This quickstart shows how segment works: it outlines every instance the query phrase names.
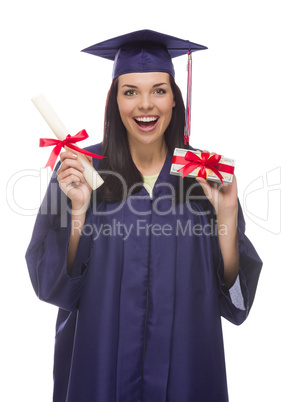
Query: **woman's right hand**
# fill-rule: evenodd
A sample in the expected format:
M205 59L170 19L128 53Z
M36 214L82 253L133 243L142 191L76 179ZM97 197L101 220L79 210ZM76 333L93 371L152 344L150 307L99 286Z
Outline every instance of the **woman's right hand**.
M84 168L78 159L77 155L74 154L70 151L65 151L60 154L61 165L57 172L58 176L57 180L61 189L70 199L72 203L72 210L81 213L85 213L88 207L90 200L92 189L85 179L83 174ZM92 165L92 158L82 155L87 158L88 162Z

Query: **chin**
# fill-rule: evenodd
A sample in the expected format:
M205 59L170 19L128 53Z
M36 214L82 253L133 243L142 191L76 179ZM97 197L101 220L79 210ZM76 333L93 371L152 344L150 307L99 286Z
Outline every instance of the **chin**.
M144 134L139 134L135 136L131 136L131 140L134 142L137 142L143 145L151 145L159 143L163 143L161 142L164 141L164 135L162 135L158 136L150 133L146 133Z

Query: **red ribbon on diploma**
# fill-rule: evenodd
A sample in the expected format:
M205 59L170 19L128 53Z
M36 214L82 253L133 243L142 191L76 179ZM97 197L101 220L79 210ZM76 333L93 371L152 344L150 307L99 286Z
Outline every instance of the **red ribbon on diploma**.
M74 143L82 141L89 137L85 129L81 131L72 137L69 133L66 138L62 141L56 139L40 138L40 147L55 146L52 151L45 167L51 166L52 171L56 161L61 151L62 147L66 146L85 155L90 156L94 158L100 159L105 158L105 156L97 155L73 145Z
M172 163L175 164L185 165L177 171L182 173L182 179L186 176L191 172L197 168L199 168L197 176L202 178L207 179L207 169L212 170L218 177L223 184L223 177L219 171L223 172L233 174L234 170L234 167L229 165L221 164L219 162L222 156L217 154L212 155L208 153L202 152L200 157L192 152L188 151L184 157L178 156L173 156Z

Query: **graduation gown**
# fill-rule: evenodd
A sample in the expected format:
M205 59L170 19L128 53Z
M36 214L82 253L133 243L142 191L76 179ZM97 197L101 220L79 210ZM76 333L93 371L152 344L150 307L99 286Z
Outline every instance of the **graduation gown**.
M175 205L171 201L180 178L169 174L172 156L168 154L153 191L152 200L144 188L138 193L129 197L123 202L102 202L90 204L71 275L66 272L67 250L71 228L67 198L59 189L55 174L52 179L38 215L26 258L32 283L38 298L59 307L56 330L54 370L54 402L228 402L221 316L238 325L246 319L252 305L262 263L251 243L244 234L245 225L240 207L238 221L240 271L234 287L229 291L223 282L223 263L216 233L216 219L210 204L205 200L191 200ZM88 148L92 152L100 154L100 144ZM96 168L99 160L93 160Z

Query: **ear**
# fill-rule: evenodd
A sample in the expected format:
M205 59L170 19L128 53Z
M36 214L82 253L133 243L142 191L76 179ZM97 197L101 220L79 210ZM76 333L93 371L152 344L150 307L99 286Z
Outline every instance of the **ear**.
M176 105L174 100L172 105L173 109Z

